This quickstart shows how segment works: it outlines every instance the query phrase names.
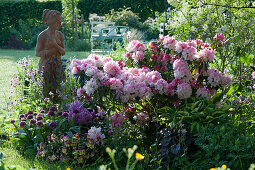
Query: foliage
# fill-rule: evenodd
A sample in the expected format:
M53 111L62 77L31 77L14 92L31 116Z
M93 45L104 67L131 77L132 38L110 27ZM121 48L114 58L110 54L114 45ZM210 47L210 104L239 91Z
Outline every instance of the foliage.
M91 49L91 44L89 40L88 39L82 40L81 39L75 40L70 40L72 39L66 41L66 45L69 50L76 51L90 51Z
M106 14L106 20L108 20L116 23L114 24L120 26L125 26L130 27L131 31L134 29L139 31L142 32L143 36L142 37L143 39L148 41L149 40L157 38L158 34L158 30L151 27L146 23L142 23L140 20L140 19L137 14L133 13L130 9L131 8L126 8L122 9L122 8L118 11L114 11L116 10L112 9L110 14Z
M31 28L39 23L42 23L42 11L45 9L55 9L61 11L61 2L57 1L41 2L35 1L31 1L7 2L1 1L0 4L1 11L0 12L1 23L0 32L1 37L0 38L0 47L4 47L7 46L7 42L10 36L11 36L10 29L11 28L18 30L19 24L19 20L21 20L25 23L29 22L33 25L27 25Z
M253 22L254 22L254 2L250 1L215 1L211 3L208 1L191 1L187 0L177 1L173 1L169 0L168 2L176 8L168 13L169 18L167 28L170 34L177 35L179 39L192 39L199 36L203 40L210 39L211 36L217 33L223 33L226 38L226 42L223 44L214 44L213 46L218 49L215 62L213 64L215 67L223 72L230 72L235 80L239 80L232 89L233 94L242 93L242 86L245 82L245 80L239 77L245 74L250 74L251 70L249 66L254 66L254 36L255 30Z

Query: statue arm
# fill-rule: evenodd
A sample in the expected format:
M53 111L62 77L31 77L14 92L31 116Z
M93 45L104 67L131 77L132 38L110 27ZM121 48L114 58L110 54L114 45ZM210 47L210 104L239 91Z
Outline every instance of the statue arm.
M55 54L56 52L57 51L53 48L49 49L44 49L45 39L43 35L41 34L40 34L37 39L36 50L36 55L37 57L46 58L49 56L51 56Z

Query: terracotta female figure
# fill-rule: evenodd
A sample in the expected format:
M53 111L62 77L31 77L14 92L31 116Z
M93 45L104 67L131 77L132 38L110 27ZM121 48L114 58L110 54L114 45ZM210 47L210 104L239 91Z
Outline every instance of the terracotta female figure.
M38 36L36 48L36 56L40 57L39 64L39 69L42 75L43 79L43 93L44 97L48 97L50 92L54 94L56 93L56 90L59 83L60 82L64 79L65 79L65 75L62 66L61 56L65 55L64 42L64 38L63 34L59 31L58 30L61 26L61 20L62 20L60 11L52 10L45 9L43 12L43 22L48 25L48 28L41 32Z

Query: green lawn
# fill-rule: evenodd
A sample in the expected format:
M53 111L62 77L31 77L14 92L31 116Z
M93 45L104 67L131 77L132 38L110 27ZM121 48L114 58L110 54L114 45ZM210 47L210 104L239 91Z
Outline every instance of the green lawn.
M21 58L25 57L29 57L35 59L35 63L39 61L39 58L35 56L35 50L12 50L0 49L0 65L1 63L0 72L0 136L6 133L11 132L11 126L1 127L3 121L10 120L2 117L8 117L14 114L6 110L7 104L6 106L7 101L6 99L8 98L10 93L12 89L10 85L10 80L17 74L18 68L17 61ZM7 165L20 165L21 167L15 167L18 169L22 167L27 168L46 169L65 169L70 166L63 164L51 164L47 162L43 161L43 162L35 160L36 161L22 157L16 150L11 147L7 146L5 141L0 138L0 152L4 152L4 163ZM67 51L65 56L63 58L69 59L71 57L75 57L79 59L86 58L91 52L75 52Z
M39 59L39 58L35 56L35 51L33 50L10 50L0 49L0 62L2 67L0 67L0 86L1 84L0 93L0 108L2 108L2 109L6 107L6 98L8 98L10 91L11 93L10 81L15 75L17 72L17 60L18 62L19 58L28 57L28 56L37 60ZM91 53L89 52L75 52L67 51L65 56L63 58L69 59L70 57L74 57L74 56L79 59L84 58L85 58ZM1 109L0 111L1 113Z

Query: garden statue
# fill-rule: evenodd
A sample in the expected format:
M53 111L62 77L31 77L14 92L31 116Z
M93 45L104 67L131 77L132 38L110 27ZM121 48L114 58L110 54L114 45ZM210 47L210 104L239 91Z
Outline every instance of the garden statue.
M48 28L43 31L38 35L36 47L36 57L40 57L39 64L39 70L43 79L43 96L46 97L50 95L53 95L52 100L53 98L53 103L56 99L56 95L55 95L58 84L65 79L65 75L62 64L61 57L61 56L65 55L64 42L64 38L63 34L59 31L58 30L61 26L61 21L62 19L61 14L59 11L55 10L44 9L43 14L43 22L48 25Z

